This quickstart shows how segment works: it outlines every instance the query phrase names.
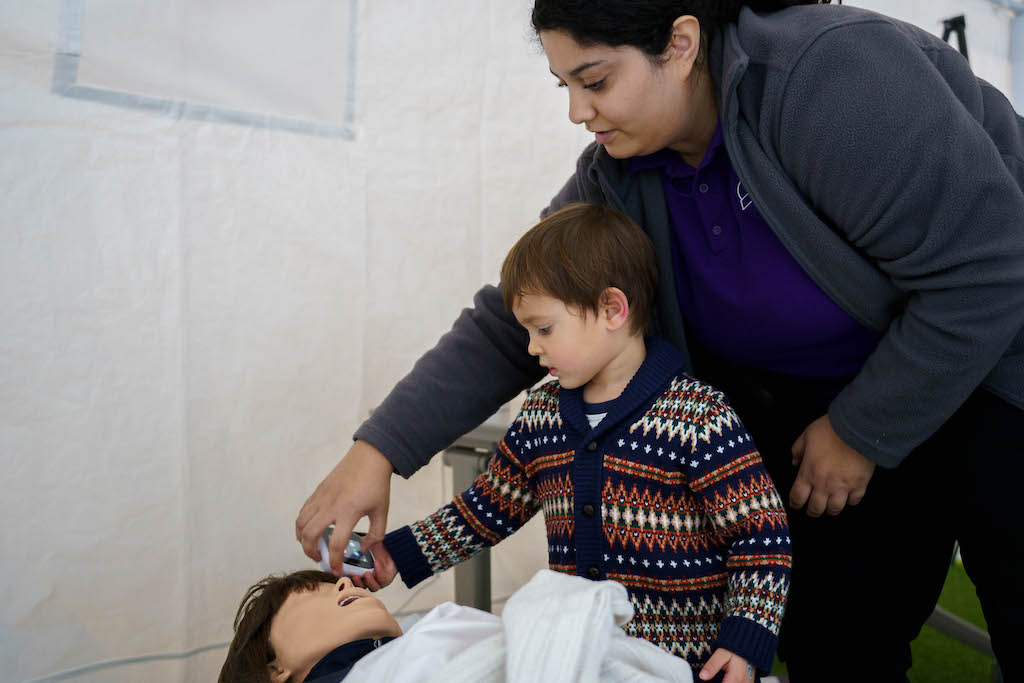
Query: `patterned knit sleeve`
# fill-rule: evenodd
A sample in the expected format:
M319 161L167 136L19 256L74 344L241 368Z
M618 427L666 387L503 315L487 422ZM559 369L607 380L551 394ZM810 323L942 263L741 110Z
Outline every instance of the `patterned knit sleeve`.
M539 503L529 488L527 474L520 454L514 449L516 429L521 420L517 420L501 441L485 472L478 477L469 489L457 496L447 505L423 520L391 532L385 537L384 544L393 558L405 584L411 587L433 574L443 571L471 557L483 549L494 545L516 531L538 511Z
M720 392L712 391L708 395L708 412L718 416L695 442L695 449L686 465L691 489L728 550L726 561L728 581L724 620L712 649L722 647L742 656L764 673L770 672L789 586L792 561L788 522L781 498L766 470L752 439Z

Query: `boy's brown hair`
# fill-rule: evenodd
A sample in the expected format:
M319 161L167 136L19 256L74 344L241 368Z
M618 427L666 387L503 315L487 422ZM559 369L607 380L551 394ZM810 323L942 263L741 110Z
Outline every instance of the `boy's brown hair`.
M335 584L338 579L331 574L315 570L302 570L283 575L269 575L249 588L240 605L234 621L235 633L219 676L218 683L271 683L268 665L277 658L269 639L271 621L288 597L294 593L316 590L320 583Z
M645 233L626 215L606 205L574 202L547 216L520 238L507 255L501 269L501 284L505 306L510 312L518 299L528 294L544 294L560 300L584 314L588 312L598 313L600 295L607 287L616 287L625 293L629 306L629 323L632 334L646 334L650 329L658 271L654 247Z

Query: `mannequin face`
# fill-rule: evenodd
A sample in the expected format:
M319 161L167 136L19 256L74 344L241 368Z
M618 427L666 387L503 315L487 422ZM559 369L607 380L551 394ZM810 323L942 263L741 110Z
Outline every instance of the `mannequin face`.
M343 577L336 584L322 583L313 591L292 593L271 620L270 643L277 657L269 666L271 679L275 683L290 681L302 681L319 660L339 646L361 639L402 635L400 627L381 602L364 589L354 587L348 577Z

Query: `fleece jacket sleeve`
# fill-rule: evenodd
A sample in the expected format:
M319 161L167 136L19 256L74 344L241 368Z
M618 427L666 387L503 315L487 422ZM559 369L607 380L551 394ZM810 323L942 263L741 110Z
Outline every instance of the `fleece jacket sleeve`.
M1013 171L1022 160L999 149L1023 149L1019 139L994 143L993 130L1020 137L1021 127L1006 99L975 77L965 59L948 46L927 45L882 18L834 28L812 42L795 63L781 101L780 127L773 137L783 166L819 215L905 294L905 302L859 375L837 396L829 410L830 421L842 440L881 466L895 467L911 450L932 435L984 380L1024 325L1024 195ZM1006 117L1005 125L992 119Z
M528 335L511 313L505 310L500 288L486 285L475 294L473 307L464 310L453 326L395 387L366 422L358 428L353 438L367 441L388 458L396 472L407 478L459 437L478 426L506 402L544 377L544 369L527 353ZM578 175L574 173L541 215L545 216L567 204L580 200L583 196ZM583 173L590 157L584 154L579 163Z

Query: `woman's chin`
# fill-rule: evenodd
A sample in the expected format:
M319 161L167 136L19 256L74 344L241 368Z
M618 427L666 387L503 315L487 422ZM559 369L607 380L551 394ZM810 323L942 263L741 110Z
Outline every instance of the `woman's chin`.
M606 152L612 157L618 159L623 159L630 158L635 155L624 145L616 140L612 140L609 144L604 145Z

